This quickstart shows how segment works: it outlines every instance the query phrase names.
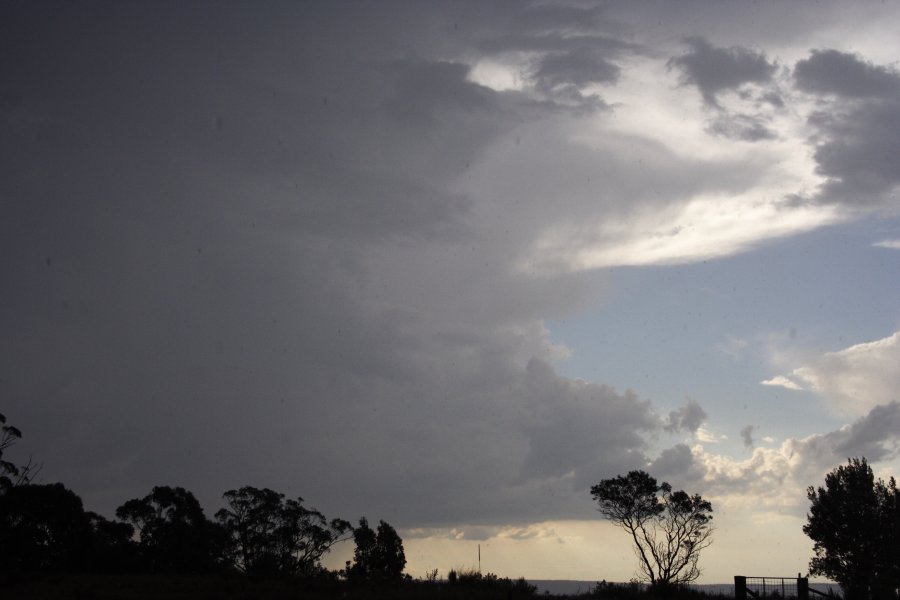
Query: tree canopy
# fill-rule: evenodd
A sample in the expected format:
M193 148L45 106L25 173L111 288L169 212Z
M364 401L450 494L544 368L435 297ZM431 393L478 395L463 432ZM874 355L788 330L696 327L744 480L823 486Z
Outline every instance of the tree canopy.
M604 480L591 488L592 497L598 502L598 510L604 517L630 534L635 552L639 560L639 575L654 587L665 587L694 582L702 574L698 564L700 551L712 543L711 536L712 504L696 494L690 495L683 491L672 491L672 486L665 482L658 484L655 478L642 471L631 471L626 475Z
M311 575L321 570L321 560L334 544L347 538L352 528L349 522L339 519L327 520L323 514L314 509L303 507L303 498L287 499L282 493L246 486L236 490L228 490L223 496L228 506L216 512L216 518L227 532L230 540L229 555L232 565L239 570L251 574L276 574Z
M376 531L369 526L367 519L364 517L359 520L359 526L354 528L353 535L355 543L354 558L353 564L348 567L347 573L349 578L355 580L378 579L395 580L401 578L406 564L406 559L402 539L391 525L384 521L380 521Z
M145 497L127 501L116 510L116 517L132 524L138 532L141 560L150 570L160 572L201 572L213 570L219 565L225 541L225 534L218 526L207 519L200 504L192 493L181 487L157 486Z
M18 466L12 462L3 459L4 451L16 443L22 436L21 432L16 426L6 424L6 417L0 413L0 493L16 485L26 484L32 480L34 475L40 470L40 465L33 464L30 459L26 465Z
M828 576L842 585L847 599L896 598L896 590L900 585L900 549L897 544L900 534L900 497L894 478L886 482L876 478L865 458L851 458L846 465L839 466L825 476L825 487L809 487L807 495L811 503L803 531L813 540L815 556L810 560L810 574Z

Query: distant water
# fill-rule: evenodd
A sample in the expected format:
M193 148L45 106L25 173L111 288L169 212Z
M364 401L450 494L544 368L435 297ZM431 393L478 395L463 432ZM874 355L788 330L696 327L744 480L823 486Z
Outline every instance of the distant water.
M590 592L596 585L598 581L574 580L528 580L530 584L537 586L539 594L547 593L553 595L573 595ZM690 586L706 593L734 597L734 586L732 582L722 584L697 584ZM841 595L841 588L835 584L825 583L810 583L810 588L825 593L832 591L839 596Z
M529 579L528 582L533 585L537 586L538 592L540 594L548 593L552 595L572 595L589 592L596 586L597 582L593 581L567 580L535 580Z

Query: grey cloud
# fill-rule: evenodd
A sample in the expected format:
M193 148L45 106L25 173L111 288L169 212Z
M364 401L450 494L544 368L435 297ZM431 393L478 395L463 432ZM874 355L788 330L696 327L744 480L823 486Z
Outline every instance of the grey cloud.
M43 460L46 480L62 479L85 498L87 507L106 513L157 484L184 485L212 510L224 490L249 483L303 496L329 516L378 515L400 526L487 525L556 517L596 516L584 492L591 482L649 464L647 441L662 425L652 406L636 394L562 378L547 363L555 354L542 323L594 301L606 291L604 274L526 277L515 268L543 228L566 219L616 218L691 198L696 192L746 190L762 173L740 162L687 161L647 138L603 139L594 151L571 142L555 99L487 89L468 80L468 66L484 54L489 31L510 37L519 9L461 6L406 3L401 18L383 5L271 4L252 12L235 5L121 3L102 13L63 4L53 16L22 4L4 4L0 38L13 51L0 53L0 195L4 200L0 231L0 356L3 411L26 435L15 449ZM546 7L545 16L525 15L527 44L551 57L543 76L564 86L609 78L625 43L587 34L599 13ZM670 416L670 426L695 432L705 412L690 403ZM682 448L674 448L656 463L662 472L691 473Z
M477 42L478 47L489 54L501 54L507 52L526 52L567 53L587 49L609 56L613 56L629 52L637 52L642 50L635 45L610 36L591 34L564 35L558 32L549 31L533 34L524 34L517 31L509 33L487 37Z
M521 11L514 11L509 21L511 29L519 31L545 31L549 29L559 29L570 32L596 29L604 26L603 16L604 8L599 6L589 7L583 7L574 5L533 3L528 5Z
M784 100L780 94L776 92L767 92L762 95L761 100L767 103L776 108L783 108L785 104Z
M578 485L584 486L601 476L609 476L610 472L624 463L641 463L646 445L642 433L654 431L658 426L658 420L649 403L640 400L630 391L621 396L607 386L572 382L557 376L547 364L532 359L527 368L528 397L532 403L532 409L522 424L530 444L520 474L523 479L562 477L573 474Z
M538 87L542 89L551 90L559 86L573 85L580 86L596 83L612 83L618 79L620 70L617 66L608 61L605 57L593 50L586 48L580 48L565 53L544 55L540 60L532 75Z
M753 142L774 139L778 136L774 131L767 127L763 118L758 116L741 114L722 114L711 121L708 127L709 131L717 135L734 139Z
M857 55L831 50L815 50L809 58L797 62L794 71L795 85L803 91L824 95L825 108L810 114L809 123L818 130L812 141L815 146L814 155L818 173L827 178L815 200L821 202L834 202L860 206L871 206L891 202L890 192L900 183L900 145L896 133L900 125L900 101L897 96L900 86L900 73L893 69L872 64Z
M467 35L474 45L481 50L490 53L510 51L558 51L569 50L576 46L619 48L633 46L616 35L615 27L606 16L607 8L600 6L578 6L570 4L550 4L538 2L519 2L512 11L510 5L494 4L482 4L477 11L468 12L461 20L462 35Z
M370 510L394 522L500 513L505 495L483 508L448 499L445 515L430 514L449 482L470 499L501 473L516 474L526 442L523 434L497 423L513 400L499 393L525 368L519 352L540 356L540 335L530 330L536 305L515 310L490 292L465 288L477 281L501 281L505 265L477 235L470 220L471 200L452 185L495 139L521 117L516 103L467 81L467 66L432 55L414 61L381 40L418 43L381 10L371 14L283 6L249 21L234 7L196 13L187 6L164 11L129 4L96 19L73 9L47 20L27 11L0 21L1 36L19 49L16 62L0 58L4 84L14 91L2 107L0 146L5 219L0 224L3 302L2 396L12 400L3 409L25 430L28 449L45 462L45 478L62 478L102 513L160 483L185 485L214 508L224 490L244 484L265 485L304 497L327 513L351 517ZM469 305L507 314L508 322L486 325L453 315L467 294ZM393 283L389 266L423 254L413 242L432 249L444 275L430 262L405 271ZM460 278L453 295L434 292L457 272ZM469 266L473 255L490 260L481 275ZM550 497L532 511L558 510L558 500ZM75 50L61 53L38 41L50 39ZM528 296L539 305L553 297L548 289ZM347 495L351 480L368 493ZM369 509L350 497L373 498ZM398 506L413 507L396 520Z
M511 539L520 540L532 539L548 535L555 535L554 530L544 531L535 529L521 528L506 531L504 536Z
M793 467L789 475L800 485L804 487L819 482L825 472L846 461L848 457L865 457L871 461L876 462L896 458L900 449L900 404L893 402L887 404L876 406L869 413L850 424L830 432L810 436L797 440L788 440L785 446L789 451Z
M651 462L648 471L659 480L666 480L677 488L686 487L691 492L696 491L691 488L696 487L703 476L704 472L703 465L697 462L690 448L684 444L677 444L670 448L663 450L657 458Z
M532 93L537 92L537 100L564 107L582 110L593 110L607 106L597 94L584 94L581 89L587 85L601 83L614 83L619 79L620 69L613 60L624 53L639 51L634 44L598 32L611 28L602 18L602 8L593 7L526 5L520 11L507 11L494 22L492 30L486 31L481 23L470 23L467 28L474 44L484 53L501 57L513 55L522 60L524 56L528 65L523 65L521 74L530 85Z
M681 56L670 59L669 64L680 69L683 83L696 86L701 93L706 104L712 106L718 106L716 95L725 90L736 89L747 83L765 83L771 80L776 68L774 64L769 62L764 54L740 47L723 48L715 47L703 38L694 37L687 40L690 50Z
M794 77L797 87L805 91L820 94L833 94L850 98L883 97L894 97L900 90L900 74L896 70L875 65L854 54L827 49L811 51L811 57L797 62L794 69Z
M445 119L462 120L456 115L465 114L467 120L480 113L495 117L500 116L501 108L495 94L489 89L467 81L470 68L467 64L445 61L397 61L380 68L385 79L393 84L387 103L388 109L400 127L418 128L424 126L432 127L446 125Z
M470 540L482 541L487 540L497 535L502 528L496 527L486 527L468 526L457 532L457 537L461 537Z
M740 435L744 444L745 448L753 449L754 445L753 433L756 427L752 425L747 425L740 430Z
M885 405L876 406L865 416L854 422L849 428L843 429L838 433L833 435L835 454L848 457L863 456L874 462L895 457L900 449L900 403L895 401Z
M822 201L844 203L852 205L872 205L891 201L889 194L900 182L900 139L896 134L900 126L900 100L876 100L852 107L846 112L814 115L811 121L820 128L823 140L815 149L814 156L817 163L817 171L828 179L822 189L818 199Z
M708 416L700 405L694 399L689 399L684 406L670 412L665 428L668 431L672 432L687 431L691 433L695 433Z
M444 527L420 528L407 529L403 531L404 538L412 539L433 538L442 538L456 540L463 539L477 541L483 541L498 537L519 540L531 539L541 537L556 536L554 530L512 524L504 526L476 525L461 524L453 528Z

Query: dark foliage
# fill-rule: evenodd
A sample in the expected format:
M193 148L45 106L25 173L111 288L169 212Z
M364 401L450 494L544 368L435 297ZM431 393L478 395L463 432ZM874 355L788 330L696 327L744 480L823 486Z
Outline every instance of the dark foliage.
M662 598L669 600L692 600L731 599L732 594L713 594L684 585L673 585L662 589L656 588L634 581L627 583L616 583L601 581L591 590L590 597L605 600L658 600Z
M24 578L9 586L0 588L0 596L24 600L56 600L64 598L89 598L93 600L193 600L197 599L222 600L323 600L337 598L348 600L515 600L535 597L534 589L521 580L485 579L481 584L461 586L437 582L414 581L405 579L389 585L373 582L363 585L357 585L327 577L297 578L265 578L245 577L234 573L214 575L134 575L92 576L80 575L32 578Z
M0 413L0 424L3 424L0 428L0 492L12 486L12 482L19 474L19 470L13 463L3 460L3 452L21 438L21 432L16 428L10 425L6 425L6 417Z
M529 583L523 578L513 580L509 578L501 578L492 573L482 574L475 570L451 570L448 574L447 584L451 589L460 588L469 591L480 591L484 592L497 591L505 592L509 597L526 597L536 595L537 587Z
M136 557L134 545L131 540L133 529L129 524L108 521L95 513L84 511L81 499L60 483L45 485L26 484L13 487L0 496L0 572L8 574L78 572L120 572L134 568Z
M887 483L875 477L865 458L854 458L826 475L825 487L809 488L807 494L811 504L807 523L802 530L813 540L815 556L810 563L810 574L831 577L840 584L849 600L884 599L897 597L896 591L900 584L900 495L893 477Z
M223 565L227 544L227 534L222 528L206 518L202 508L192 493L180 487L157 486L144 498L129 500L115 511L117 517L134 525L139 535L139 554L141 565L152 572L181 573L199 573L213 571Z
M228 506L218 511L215 516L228 536L227 556L232 566L240 571L254 575L292 575L309 576L319 573L322 569L320 561L333 545L347 538L352 528L349 522L339 519L328 520L317 510L304 507L302 498L293 500L269 489L260 489L246 486L236 490L230 490L223 495Z
M712 505L698 494L690 495L683 491L674 491L668 483L657 484L657 480L642 471L630 471L628 475L602 481L591 488L592 497L598 502L600 514L631 535L635 552L639 560L639 573L651 586L665 592L671 587L695 581L701 574L698 564L699 552L711 544Z
M364 517L359 520L359 526L353 529L353 537L355 542L354 559L353 564L348 566L347 577L352 581L357 581L377 579L386 580L397 580L401 578L405 567L406 561L402 540L393 527L384 521L380 521L376 532L368 524L368 520Z
M139 569L138 556L138 548L132 539L135 530L130 524L116 521L110 521L95 512L86 512L91 532L90 544L85 547L92 557L92 571L98 572L115 573L128 572Z
M52 572L81 570L91 566L87 563L89 557L83 548L90 543L92 531L90 519L83 509L81 499L61 483L49 485L21 485L10 488L0 496L0 569L7 573L26 572Z
M40 465L35 465L30 460L26 465L20 466L3 459L3 452L16 443L22 436L21 430L11 425L7 425L5 416L0 413L0 494L14 486L29 483L40 469Z

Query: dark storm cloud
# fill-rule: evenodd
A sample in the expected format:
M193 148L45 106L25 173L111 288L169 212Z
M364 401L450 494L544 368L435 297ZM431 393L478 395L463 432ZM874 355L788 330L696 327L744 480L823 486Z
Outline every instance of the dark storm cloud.
M26 434L18 449L42 459L47 481L61 479L86 498L86 505L109 515L118 504L159 484L184 485L213 510L222 491L248 483L301 495L329 515L380 514L397 525L506 522L592 512L582 493L595 479L646 463L644 436L660 427L648 402L601 385L582 385L556 375L545 361L554 355L540 321L598 295L599 282L563 275L536 280L517 273L513 262L541 225L544 212L522 210L513 228L504 215L495 220L456 184L470 176L474 164L516 126L554 114L553 105L520 93L499 93L469 81L469 38L448 33L456 15L407 7L402 21L379 6L359 5L351 12L319 5L273 5L251 12L229 5L148 5L115 3L102 12L63 4L51 10L6 4L0 24L1 154L0 285L3 291L0 389L6 413ZM548 59L541 77L563 86L609 79L616 70L591 50L589 61L564 49ZM579 14L554 10L538 31L578 21Z
M818 172L828 178L822 192L822 198L827 201L840 202L852 205L877 204L891 199L887 196L900 182L900 139L895 133L900 130L900 100L893 100L854 108L845 114L827 117L818 121L827 140L818 145L814 153Z
M15 450L43 460L46 481L62 480L84 496L88 507L110 515L116 505L159 484L184 485L213 510L222 491L248 483L302 496L330 516L378 515L399 526L492 525L535 519L595 516L585 491L593 482L652 462L647 440L664 429L696 432L706 413L691 401L664 420L638 394L561 377L550 365L565 352L551 343L543 319L562 317L602 296L607 282L602 273L523 273L521 266L548 225L625 220L635 211L658 212L706 191L740 194L764 176L763 168L734 157L710 162L682 156L659 141L627 132L597 138L594 148L573 140L572 112L606 106L581 87L616 84L635 47L600 8L524 3L268 4L260 8L221 3L157 4L117 3L83 5L7 3L0 8L0 392L4 414L26 434ZM745 50L719 50L696 43L685 72L710 95L764 79L750 67L766 58ZM519 52L528 68L524 89L499 92L471 81L473 65ZM655 461L662 474L694 476L697 466L678 445ZM724 131L723 135L762 139L762 120Z
M520 31L540 32L550 30L576 31L587 30L593 30L604 26L604 10L602 6L588 6L566 5L561 3L557 5L551 4L530 4L520 11L510 11L508 22L513 30Z
M797 86L804 91L820 94L834 94L850 98L883 97L895 96L900 90L900 76L895 70L875 65L854 54L828 49L826 50L813 50L809 59L799 60L794 69L794 76Z
M828 178L817 199L827 202L837 202L852 205L876 205L891 201L890 193L900 182L900 138L896 135L900 128L900 72L872 64L855 55L831 50L816 50L809 58L798 62L794 70L795 84L802 90L823 96L827 108L814 113L808 120L818 131L814 153L818 173Z
M523 423L529 444L520 475L526 480L565 476L572 473L578 486L584 488L601 476L609 474L622 464L633 463L636 467L647 462L643 454L646 444L642 434L657 430L659 426L658 418L647 401L642 401L630 392L620 396L607 386L574 383L557 376L547 364L532 359L527 368L528 397L534 400L533 412L529 413Z
M694 37L685 41L691 49L681 56L670 59L669 64L681 70L683 84L696 86L701 93L705 103L710 106L718 106L717 94L726 90L735 90L748 83L764 84L770 81L775 72L776 66L769 61L763 53L740 47L723 48L714 46L702 38Z

